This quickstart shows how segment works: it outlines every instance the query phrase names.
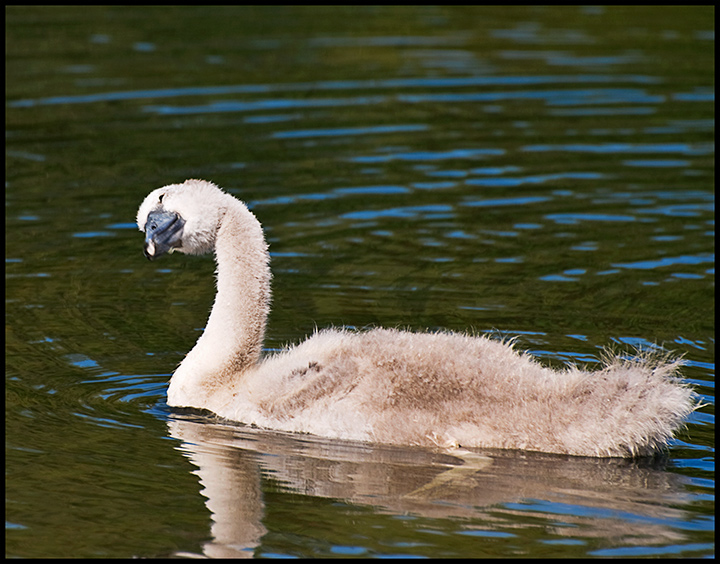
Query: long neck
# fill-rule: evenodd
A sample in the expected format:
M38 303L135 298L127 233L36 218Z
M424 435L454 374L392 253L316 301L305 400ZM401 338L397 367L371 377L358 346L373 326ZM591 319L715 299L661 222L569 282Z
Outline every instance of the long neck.
M240 377L243 372L258 362L262 348L267 317L270 305L270 279L269 256L260 223L244 205L228 196L226 212L222 218L215 242L215 251L217 267L217 294L204 332L173 375L168 393L168 403L175 406L212 407L212 396L219 391L225 396L234 379Z

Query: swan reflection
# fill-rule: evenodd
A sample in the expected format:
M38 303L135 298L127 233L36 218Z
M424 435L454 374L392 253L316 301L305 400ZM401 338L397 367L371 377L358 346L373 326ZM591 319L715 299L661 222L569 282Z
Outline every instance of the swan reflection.
M195 415L174 414L168 423L170 436L181 441L180 451L194 464L212 520L210 541L203 546L204 557L252 557L266 535L264 491L277 491L339 501L343 503L367 507L378 513L456 520L457 526L502 531L538 526L560 539L601 538L623 545L631 533L633 544L655 544L681 537L673 525L687 513L677 506L688 501L684 477L663 470L663 459L642 460L585 458L502 450L466 451L378 445L263 430L212 420Z

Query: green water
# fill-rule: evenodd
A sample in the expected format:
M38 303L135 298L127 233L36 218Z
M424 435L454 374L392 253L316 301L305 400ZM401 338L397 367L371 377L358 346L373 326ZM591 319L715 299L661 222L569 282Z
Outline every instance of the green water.
M6 555L17 557L153 557L177 554L334 556L705 556L714 554L714 8L459 8L8 7L6 16ZM214 295L212 258L174 256L150 264L142 257L142 236L133 224L137 207L149 190L189 178L208 178L247 202L265 228L272 256L274 298L266 345L271 350L302 339L317 327L349 325L485 331L518 338L518 345L550 365L594 363L603 347L663 346L688 360L684 373L707 405L695 412L664 460L652 463L571 459L523 453L490 453L494 465L421 501L408 496L459 461L423 450L347 444L224 426L208 419L184 418L164 405L169 376L202 331Z

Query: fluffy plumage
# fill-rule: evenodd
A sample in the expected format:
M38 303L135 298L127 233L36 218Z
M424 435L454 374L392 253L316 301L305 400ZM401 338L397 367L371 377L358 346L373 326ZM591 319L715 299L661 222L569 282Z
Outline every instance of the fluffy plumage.
M573 367L559 371L546 368L510 345L479 336L454 333L414 333L385 328L367 331L323 330L299 345L261 359L262 345L270 301L269 254L260 224L243 203L207 181L189 180L182 184L165 186L150 193L139 208L136 223L146 235L145 254L152 259L175 250L189 254L215 253L217 265L217 294L205 331L174 373L168 391L168 405L207 409L230 420L281 430L381 443L521 449L586 456L647 456L663 448L693 408L693 392L675 376L680 361L609 358L604 369L590 373Z

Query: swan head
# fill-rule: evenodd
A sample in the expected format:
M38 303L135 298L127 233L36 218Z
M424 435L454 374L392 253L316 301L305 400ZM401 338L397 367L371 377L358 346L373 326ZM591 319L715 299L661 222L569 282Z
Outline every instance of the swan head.
M139 208L137 216L137 223L139 230L145 233L144 254L148 259L153 260L165 254L177 251L188 254L204 254L212 251L214 247L218 228L227 209L226 198L232 198L212 183L201 180L188 180L181 184L172 184L152 191L145 199Z

